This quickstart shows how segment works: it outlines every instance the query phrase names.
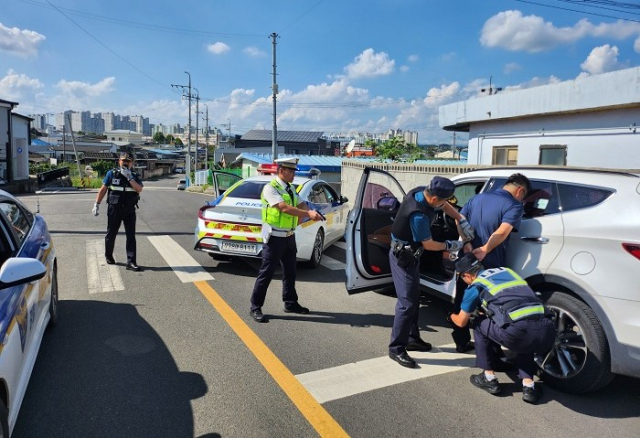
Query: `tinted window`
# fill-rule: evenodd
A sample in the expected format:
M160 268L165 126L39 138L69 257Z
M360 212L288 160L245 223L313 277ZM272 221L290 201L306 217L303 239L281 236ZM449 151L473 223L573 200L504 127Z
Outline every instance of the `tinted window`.
M233 190L229 191L228 196L236 198L260 199L262 191L264 187L270 181L244 181L244 182L235 187ZM297 190L297 184L292 184L293 188Z
M484 185L486 181L476 181L474 182L467 182L457 185L454 192L454 198L450 202L460 208L464 206L467 202L477 194L478 194Z
M563 212L566 212L596 205L607 199L614 191L607 189L558 183L558 188Z
M522 218L527 218L538 217L560 212L559 203L559 199L555 183L551 182L532 179L531 182L532 189L523 202L524 213ZM494 191L503 188L508 178L494 178L489 182L487 191Z
M333 188L327 185L323 184L323 188L325 192L325 194L329 203L334 203L339 201L339 198L337 194Z
M322 184L316 184L311 192L309 196L309 201L313 203L328 203L328 202L325 191L323 189Z
M12 202L5 201L5 202L0 203L0 207L10 226L21 244L26 237L30 230L33 218L31 214L24 211L16 204Z

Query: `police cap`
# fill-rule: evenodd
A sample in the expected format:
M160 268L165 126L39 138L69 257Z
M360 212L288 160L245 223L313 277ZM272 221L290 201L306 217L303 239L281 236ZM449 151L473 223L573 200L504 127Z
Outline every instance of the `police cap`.
M299 159L294 157L290 157L292 158L284 158L276 159L274 162L280 167L288 168L289 169L298 170L297 165Z
M436 196L441 199L449 199L454 195L455 187L454 183L450 179L443 177L438 176L434 176L432 179L428 188L430 193Z
M128 152L121 152L120 155L119 159L122 160L129 161L133 161L132 155Z
M462 273L468 272L472 270L480 264L480 263L476 257L472 252L468 252L455 263L455 268L457 272Z

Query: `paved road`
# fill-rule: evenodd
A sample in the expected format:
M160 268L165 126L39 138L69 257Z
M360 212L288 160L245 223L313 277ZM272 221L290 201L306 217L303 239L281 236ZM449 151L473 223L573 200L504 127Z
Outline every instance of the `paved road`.
M378 292L348 296L344 288L344 247L335 246L327 250L327 263L315 270L299 267L297 288L301 303L313 311L305 316L282 313L279 276L271 285L263 311L272 317L268 324L255 324L248 315L249 297L258 266L257 261L214 262L208 255L192 250L196 211L209 197L176 190L177 176L146 182L138 217L138 263L146 269L139 274L125 270L124 234L118 237L115 256L120 265L107 267L101 256L106 219L104 212L96 219L90 213L96 191L47 193L20 197L31 208L39 207L51 230L59 259L60 324L45 335L13 437L308 437L317 436L390 437L539 437L543 436L590 437L637 437L640 424L640 379L617 378L606 390L584 396L572 396L547 388L543 402L535 407L523 403L514 376L498 375L506 390L501 397L493 397L470 386L468 379L473 372L473 356L452 353L450 332L444 324L445 303L425 298L420 312L424 339L439 347L432 353L417 354L420 370L405 370L386 357L395 298Z

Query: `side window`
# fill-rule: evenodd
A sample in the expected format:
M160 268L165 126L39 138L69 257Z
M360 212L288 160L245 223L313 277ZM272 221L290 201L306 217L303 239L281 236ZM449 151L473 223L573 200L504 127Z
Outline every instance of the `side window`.
M501 146L499 147L494 147L493 150L492 165L517 165L518 157L518 146Z
M336 192L330 186L326 185L323 184L322 186L328 203L334 203L339 201L339 198Z
M543 216L560 212L557 192L555 183L545 181L531 180L532 190L523 201L524 214L523 218L530 218Z
M316 184L313 188L310 194L310 198L309 200L313 203L328 203L328 202L325 191L324 190L322 184Z
M475 181L473 182L467 182L457 185L455 189L454 196L451 201L454 205L461 208L472 198L481 191L482 187L485 185L485 181Z
M566 212L597 205L605 200L613 194L614 190L600 188L559 183L558 188L562 210L564 212Z
M15 203L9 201L0 202L0 209L6 218L9 225L18 239L18 240L21 245L29 232L33 222L33 218L32 215L28 214Z

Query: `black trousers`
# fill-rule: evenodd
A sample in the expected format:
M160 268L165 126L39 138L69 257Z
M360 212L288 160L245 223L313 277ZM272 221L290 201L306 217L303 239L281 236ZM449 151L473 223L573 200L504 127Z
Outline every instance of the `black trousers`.
M469 325L468 323L465 327L459 327L453 323L451 325L453 329L452 333L452 337L456 345L456 346L463 347L467 345L471 340L471 335ZM467 285L462 279L458 278L456 282L456 292L452 312L457 315L460 311L460 308Z
M395 313L389 347L389 353L399 354L405 351L407 343L418 340L420 337L418 324L420 304L419 265L417 260L403 268L398 265L398 260L391 249L389 255L390 266L397 297Z
M108 223L107 226L107 233L105 239L105 256L112 259L117 234L122 223L124 223L124 227L126 236L126 245L127 263L132 263L137 264L136 257L136 246L135 229L136 219L135 206L128 206L119 204L109 204L107 212Z
M266 294L278 264L281 264L283 273L283 280L282 298L285 305L294 303L298 301L298 296L295 288L296 272L296 257L297 251L295 235L287 237L279 237L271 236L267 244L263 245L262 256L262 264L255 283L251 298L251 310L260 309L264 304Z

